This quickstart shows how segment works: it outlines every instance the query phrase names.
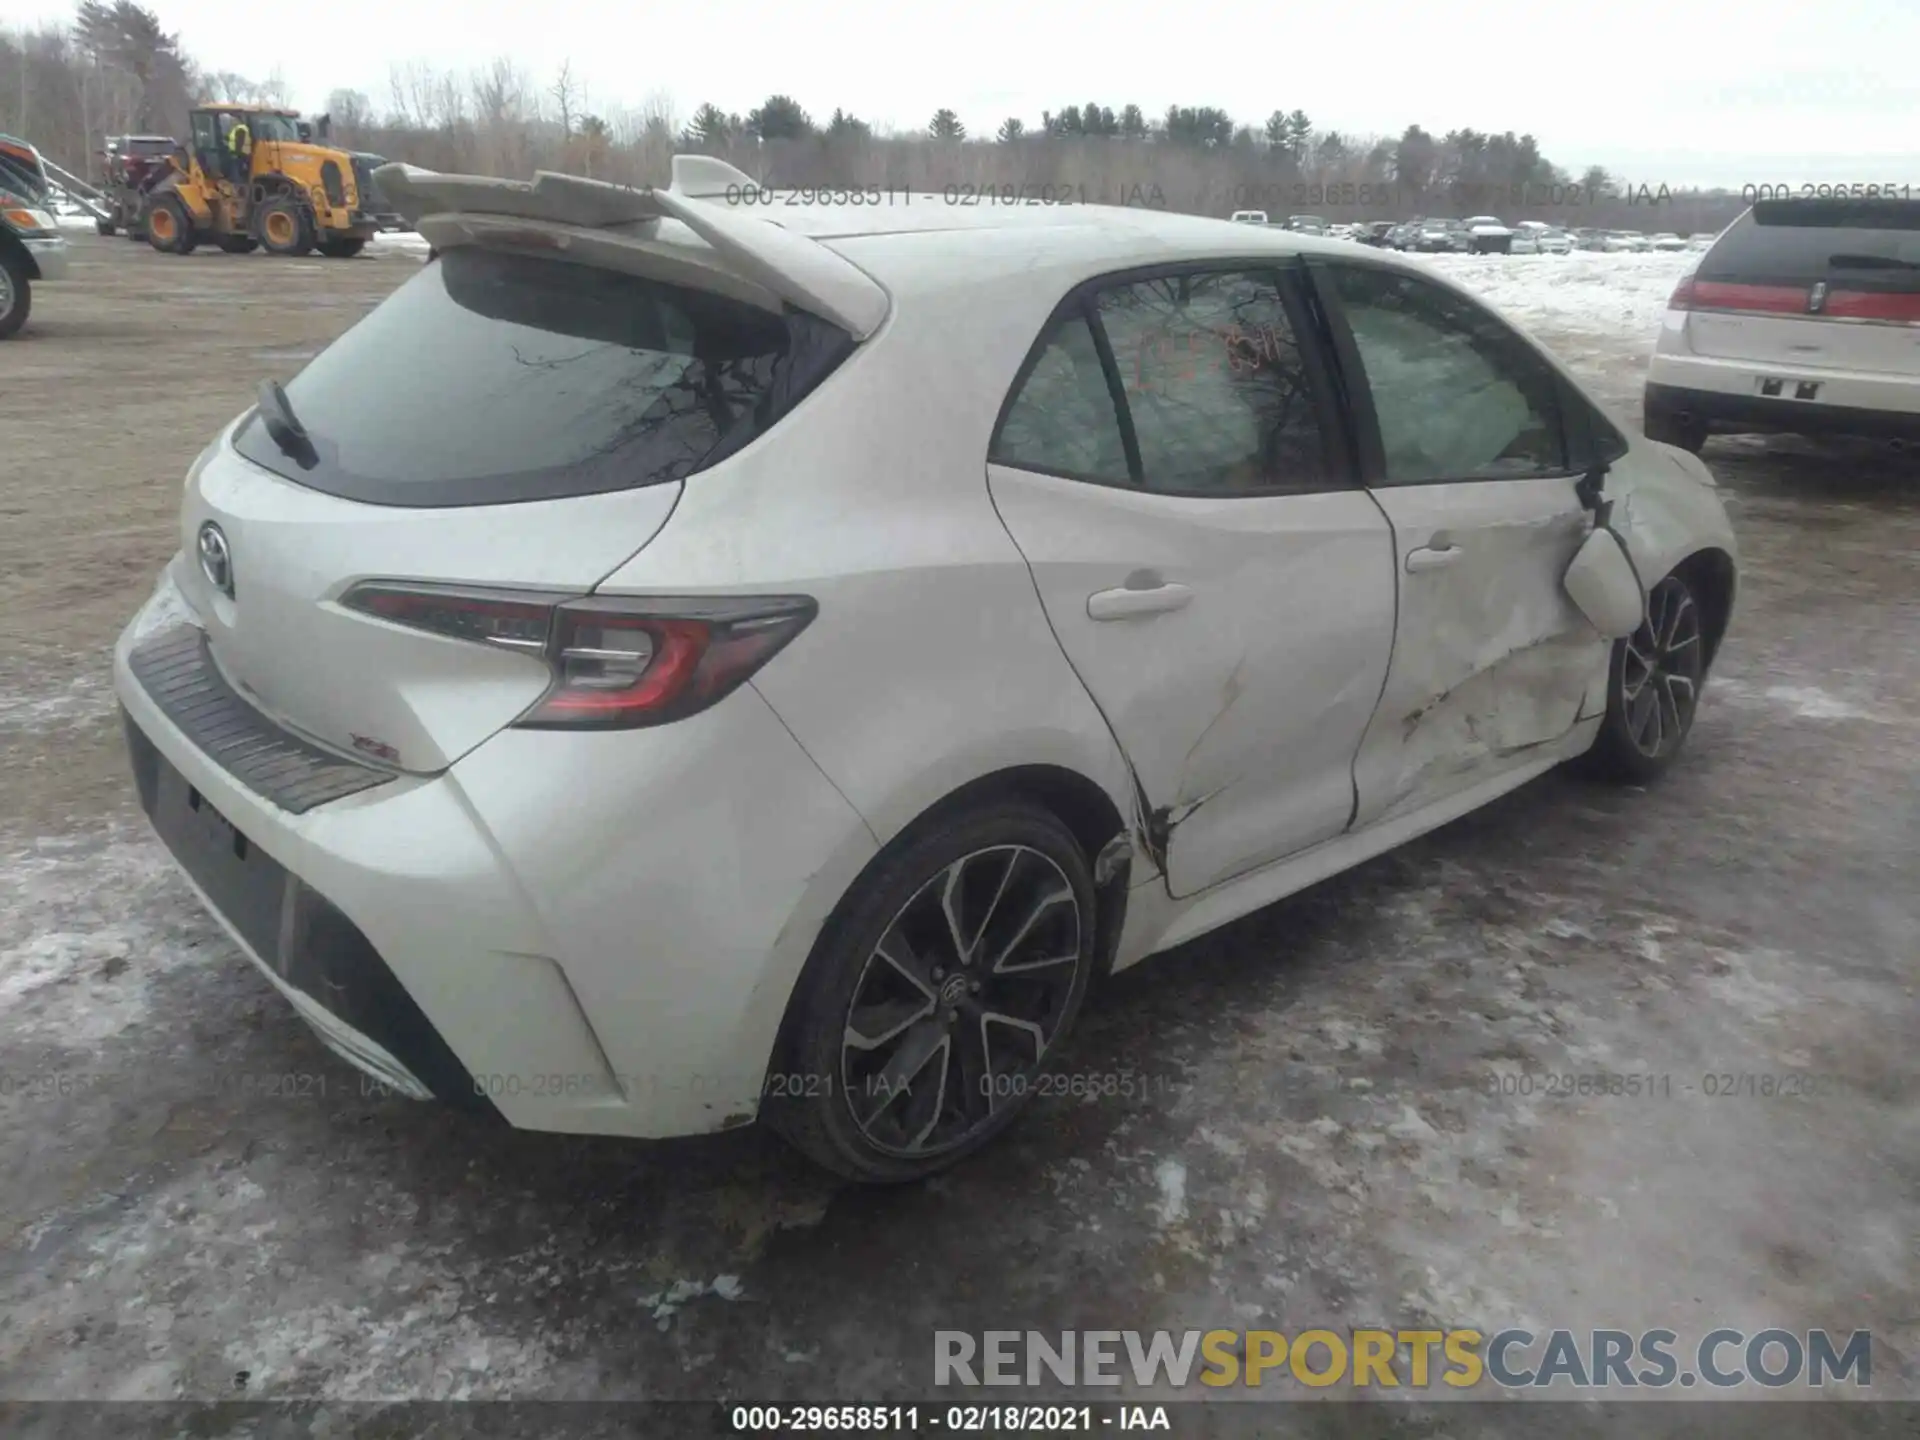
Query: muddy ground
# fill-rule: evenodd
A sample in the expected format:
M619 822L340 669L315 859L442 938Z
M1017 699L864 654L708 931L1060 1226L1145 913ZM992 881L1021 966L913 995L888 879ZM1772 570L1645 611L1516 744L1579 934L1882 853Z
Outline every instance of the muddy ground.
M883 1399L930 1395L934 1329L1525 1325L1873 1330L1875 1391L1920 1397L1920 1106L1916 1105L1920 915L1920 461L1874 445L1718 440L1709 447L1746 554L1744 600L1682 766L1653 790L1611 792L1556 774L1435 835L1118 978L1085 1016L1065 1068L1138 1076L1135 1097L1045 1102L998 1147L932 1185L880 1193L839 1187L757 1132L659 1146L479 1130L445 1109L368 1097L198 909L138 819L111 705L106 650L169 551L183 470L263 376L285 376L416 267L417 256L290 262L209 253L182 259L84 235L71 284L41 289L30 329L0 359L0 1072L0 1399L491 1396ZM1633 419L1648 338L1578 336L1564 350ZM1666 1077L1640 1097L1546 1093L1568 1072ZM1710 1077L1811 1076L1813 1095L1765 1096Z

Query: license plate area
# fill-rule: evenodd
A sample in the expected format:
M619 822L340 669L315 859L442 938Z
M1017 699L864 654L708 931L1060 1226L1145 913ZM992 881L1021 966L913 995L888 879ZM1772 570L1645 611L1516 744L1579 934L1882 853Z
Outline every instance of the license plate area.
M158 836L212 904L268 965L280 970L281 926L291 877L281 865L255 844L177 769L155 752L152 756L154 791L150 817Z
M248 839L197 790L188 785L185 798L188 814L185 822L193 830L193 838L211 850L230 852L235 859L245 861L248 855Z
M1755 382L1757 394L1764 398L1789 399L1804 401L1817 401L1823 382L1780 377L1759 377Z

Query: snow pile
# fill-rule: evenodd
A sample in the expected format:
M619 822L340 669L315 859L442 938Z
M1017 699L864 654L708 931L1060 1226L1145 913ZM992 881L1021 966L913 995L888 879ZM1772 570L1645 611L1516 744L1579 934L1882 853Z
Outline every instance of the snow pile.
M1562 333L1575 332L1610 338L1649 339L1658 329L1675 285L1697 265L1700 255L1688 252L1616 253L1577 252L1567 256L1422 256L1421 261L1470 289L1525 327Z
M391 255L402 254L425 256L430 247L427 241L417 233L400 231L386 231L373 236L366 248L366 253Z

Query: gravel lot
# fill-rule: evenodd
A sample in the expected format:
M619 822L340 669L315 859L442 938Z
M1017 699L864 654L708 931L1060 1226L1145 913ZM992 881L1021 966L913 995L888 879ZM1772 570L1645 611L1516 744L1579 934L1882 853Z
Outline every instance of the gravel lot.
M0 347L0 574L0 1074L0 1399L294 1397L925 1398L935 1329L1435 1325L1873 1330L1876 1392L1920 1398L1920 1109L1915 1095L1920 917L1920 459L1881 447L1784 439L1711 444L1745 553L1744 599L1683 765L1654 790L1616 793L1553 775L1417 843L1119 978L1085 1017L1065 1068L1139 1077L1134 1098L1047 1102L989 1154L927 1187L881 1193L839 1188L754 1131L662 1146L480 1131L443 1109L368 1097L202 914L143 827L126 778L105 653L169 551L183 470L263 376L285 376L413 270L416 256L375 252L351 262L157 253L80 235L73 282L40 291L26 336ZM1673 256L1456 261L1631 417ZM1655 1097L1548 1096L1546 1077L1576 1071L1671 1077ZM1706 1076L1821 1076L1814 1097L1708 1096Z

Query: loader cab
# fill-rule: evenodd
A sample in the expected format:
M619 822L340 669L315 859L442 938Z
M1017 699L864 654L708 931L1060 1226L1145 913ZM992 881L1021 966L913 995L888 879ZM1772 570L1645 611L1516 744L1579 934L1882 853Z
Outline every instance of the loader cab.
M231 128L231 120L223 130L219 123L219 113L212 110L196 109L190 115L190 150L199 167L211 180L226 174L226 134Z

